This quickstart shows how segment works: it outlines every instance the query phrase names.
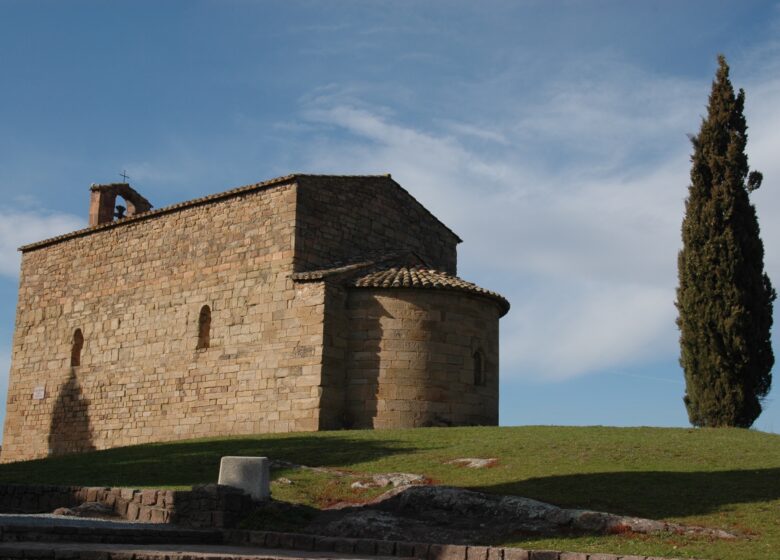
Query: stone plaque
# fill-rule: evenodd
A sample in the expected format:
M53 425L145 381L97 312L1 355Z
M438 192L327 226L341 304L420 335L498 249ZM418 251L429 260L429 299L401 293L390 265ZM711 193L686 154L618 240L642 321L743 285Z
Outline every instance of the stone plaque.
M40 400L44 399L45 395L45 387L43 386L38 386L34 388L33 393L33 397L32 395L33 400Z

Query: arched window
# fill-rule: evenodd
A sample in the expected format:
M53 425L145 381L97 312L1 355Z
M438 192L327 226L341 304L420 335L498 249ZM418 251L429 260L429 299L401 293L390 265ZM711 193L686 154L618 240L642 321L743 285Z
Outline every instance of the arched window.
M473 365L474 381L474 385L479 386L484 386L486 383L486 378L484 370L484 358L481 350L476 350L473 355Z
M211 311L209 305L204 305L200 311L198 323L198 338L197 349L204 349L209 348L210 340Z
M77 328L74 333L72 342L71 357L71 366L74 367L80 366L81 358L81 354L83 346L84 340L82 332L80 328Z

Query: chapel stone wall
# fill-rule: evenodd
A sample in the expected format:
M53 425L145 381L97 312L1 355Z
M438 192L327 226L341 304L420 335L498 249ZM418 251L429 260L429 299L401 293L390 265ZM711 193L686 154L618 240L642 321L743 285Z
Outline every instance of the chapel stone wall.
M324 287L321 283L295 285L290 278L293 251L296 185L287 183L128 221L24 251L23 257L2 457L6 461L132 444L204 436L318 430L323 325ZM209 347L199 348L199 320L206 304L210 311ZM84 340L74 363L74 333L79 328Z
M461 240L390 177L376 176L348 177L302 176L298 180L298 215L295 248L295 270L301 271L327 267L339 262L354 262L356 257L400 251L414 251L431 267L455 275L457 271L457 245Z

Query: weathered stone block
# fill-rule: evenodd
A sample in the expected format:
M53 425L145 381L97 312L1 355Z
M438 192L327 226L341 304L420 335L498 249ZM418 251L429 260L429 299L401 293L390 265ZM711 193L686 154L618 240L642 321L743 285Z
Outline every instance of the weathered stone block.
M270 496L270 479L268 458L262 457L245 457L227 456L221 458L218 484L240 489L247 493L256 501L267 500Z
M376 554L376 542L372 539L359 539L361 538L355 540L354 553L357 554L372 555Z
M295 534L292 548L296 550L302 550L309 551L314 550L315 538L311 535Z
M413 557L423 559L427 558L428 556L431 545L428 543L413 543Z
M516 548L503 548L503 556L504 560L529 560L530 558L529 551L524 549Z
M541 550L533 550L528 552L529 556L529 560L559 560L559 551ZM506 555L506 548L505 553Z
M397 543L394 541L386 541L382 540L376 542L376 554L382 556L391 556L396 555L396 549Z
M138 519L139 514L141 507L138 503L134 502L130 502L127 506L126 515L126 519L133 521Z
M560 552L560 560L589 560L589 555L585 553L567 552ZM641 560L645 560L643 556Z
M466 558L469 560L488 560L488 547L474 546L468 546Z
M467 547L458 545L447 545L433 544L429 546L428 557L429 560L466 560L467 552Z
M151 505L155 505L157 501L157 490L151 489L146 489L141 492L141 504L147 506Z

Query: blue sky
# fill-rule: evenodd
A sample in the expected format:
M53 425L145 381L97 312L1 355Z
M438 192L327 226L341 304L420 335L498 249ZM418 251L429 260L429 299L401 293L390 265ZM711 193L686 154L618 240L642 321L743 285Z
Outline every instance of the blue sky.
M117 181L126 169L134 186L157 207L288 173L389 173L465 240L459 249L459 275L508 296L513 308L501 323L501 424L686 425L673 300L690 150L687 134L698 132L719 52L728 56L735 85L746 89L750 164L765 174L764 187L752 195L758 210L771 278L780 286L780 2L656 1L394 1L49 2L0 0L0 373L7 379L17 290L18 246L85 225L89 183ZM756 428L780 433L780 387L771 394Z

